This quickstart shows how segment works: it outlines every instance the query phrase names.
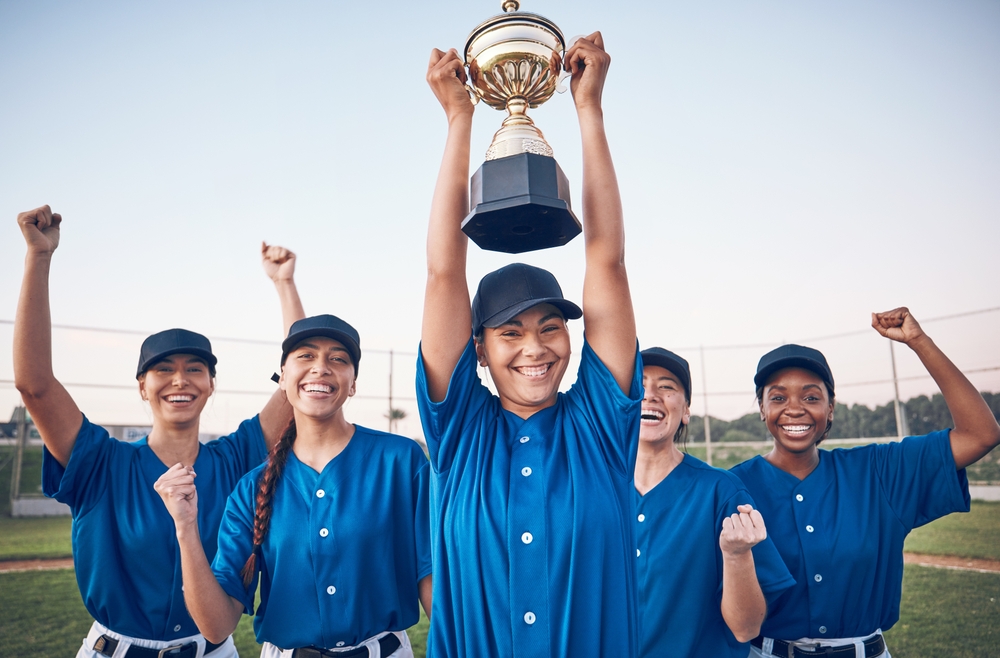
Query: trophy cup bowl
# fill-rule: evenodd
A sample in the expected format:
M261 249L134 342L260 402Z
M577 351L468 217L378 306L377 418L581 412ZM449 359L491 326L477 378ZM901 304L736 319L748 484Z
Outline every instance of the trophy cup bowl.
M507 13L492 17L474 29L465 43L465 61L469 74L469 90L473 97L496 109L507 110L508 114L486 153L485 163L474 175L470 184L470 213L462 223L462 230L483 249L516 253L563 245L581 232L581 225L571 210L568 180L554 159L552 149L526 112L550 99L559 88L565 42L562 33L553 22L539 15L518 11L517 0L506 0L502 6Z

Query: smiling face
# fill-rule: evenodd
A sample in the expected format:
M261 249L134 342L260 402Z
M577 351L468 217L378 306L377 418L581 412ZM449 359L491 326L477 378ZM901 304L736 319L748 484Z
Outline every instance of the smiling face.
M800 368L785 368L772 374L763 388L760 402L761 416L771 434L775 439L774 452L781 455L800 456L815 453L817 444L824 438L829 424L833 421L834 404L822 379L811 371Z
M355 392L355 371L349 352L338 340L317 336L305 339L288 353L279 382L296 416L302 415L319 419L332 417L342 412L343 405Z
M175 354L166 357L148 368L140 377L138 382L140 394L144 400L149 402L155 425L159 423L166 423L176 426L183 426L197 423L203 408L214 391L214 386L209 367L202 358L188 354Z
M487 366L497 389L503 408L525 418L538 411L555 404L559 385L566 370L571 352L570 340L563 314L551 304L540 304L525 311L500 327L484 329L482 340L475 344L480 365Z
M690 412L681 378L662 366L650 365L643 368L643 379L644 395L641 407L640 441L672 443L682 425L687 425L690 420Z

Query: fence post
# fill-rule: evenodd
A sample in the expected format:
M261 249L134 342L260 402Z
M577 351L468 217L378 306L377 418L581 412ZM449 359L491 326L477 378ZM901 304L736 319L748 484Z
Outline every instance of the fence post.
M27 433L26 410L24 406L17 406L14 411L15 433L15 458L12 467L10 497L12 512L15 506L15 502L20 498L20 483L24 446L26 442Z
M704 411L703 424L704 422L706 450L706 461L711 467L712 463L712 450L711 435L708 405L707 382L705 363L704 348L701 344L700 349L703 391Z

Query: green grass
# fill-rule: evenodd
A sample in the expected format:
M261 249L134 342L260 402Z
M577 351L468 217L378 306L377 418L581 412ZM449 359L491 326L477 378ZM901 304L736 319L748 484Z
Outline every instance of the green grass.
M969 514L951 514L913 531L907 538L904 549L913 552L1000 560L1000 502L989 502L973 501Z
M63 558L72 557L71 540L71 517L10 518L9 516L0 516L0 560Z
M953 658L977 658L1000 655L1000 575L958 571L907 565L904 570L900 620L884 635L892 658L922 658L934 656Z
M22 465L22 470L19 490L21 494L36 495L41 495L41 477L42 451L41 447L29 447L24 450ZM13 446L0 446L0 516L10 516L10 490L15 450Z
M908 564L905 568L900 621L885 634L893 658L923 658L927 656L947 656L951 658L978 657L996 655L1000 636L1000 575L927 568ZM92 622L81 603L72 569L54 571L0 574L0 656L64 657L75 652ZM241 655L248 658L259 655L259 648L254 639L251 619L244 616L234 636ZM408 632L417 658L424 657L427 620L423 616L420 623Z

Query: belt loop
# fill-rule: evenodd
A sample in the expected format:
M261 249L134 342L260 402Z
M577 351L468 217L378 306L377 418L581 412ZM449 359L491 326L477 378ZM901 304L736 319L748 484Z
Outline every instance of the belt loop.
M858 640L854 642L855 654L856 658L867 658L867 651L865 645L864 640Z

